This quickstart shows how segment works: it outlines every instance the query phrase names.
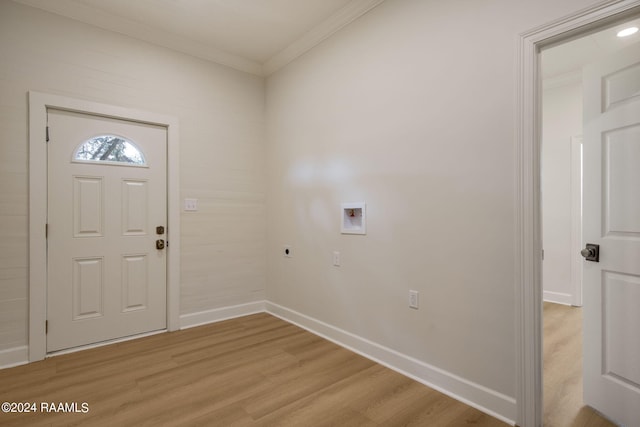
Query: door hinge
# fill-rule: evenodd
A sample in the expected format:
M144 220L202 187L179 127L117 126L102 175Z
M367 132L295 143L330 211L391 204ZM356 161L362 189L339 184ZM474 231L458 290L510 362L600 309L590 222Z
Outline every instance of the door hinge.
M48 320L46 320L45 323L45 334L49 333L48 332Z
M542 261L544 261L544 248L542 251Z
M48 224L49 223L45 224L45 238L48 238Z
M46 142L49 142L50 139L49 134L49 126L46 126Z

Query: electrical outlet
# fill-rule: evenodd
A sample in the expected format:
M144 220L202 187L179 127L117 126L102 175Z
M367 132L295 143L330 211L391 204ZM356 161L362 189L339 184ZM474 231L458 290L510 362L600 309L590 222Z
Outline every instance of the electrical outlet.
M340 252L338 251L334 251L333 254L333 265L336 266L340 266L341 264L340 256Z
M290 245L285 245L283 248L283 256L286 257L292 257L292 249Z
M419 292L414 290L410 290L409 293L409 307L414 309L418 309L419 307Z

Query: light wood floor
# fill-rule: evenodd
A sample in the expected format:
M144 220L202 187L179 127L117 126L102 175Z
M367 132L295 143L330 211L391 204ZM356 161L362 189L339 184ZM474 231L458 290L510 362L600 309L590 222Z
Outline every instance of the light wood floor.
M544 307L544 423L544 427L616 427L612 423L602 417L592 409L584 405L582 401L582 309L573 307L545 302Z
M506 424L390 370L268 314L259 314L177 332L160 334L145 338L51 358L44 361L0 371L0 402L88 402L89 413L55 414L0 414L0 426L153 426L168 425L207 426L449 426L506 426Z

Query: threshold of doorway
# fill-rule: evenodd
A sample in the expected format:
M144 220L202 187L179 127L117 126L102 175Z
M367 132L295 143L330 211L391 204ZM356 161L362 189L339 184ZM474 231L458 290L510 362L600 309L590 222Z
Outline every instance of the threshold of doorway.
M159 334L164 333L168 331L168 329L163 329L122 337L81 346L64 349L51 352L48 352L45 357L48 358L71 353L105 346L118 343L146 337Z

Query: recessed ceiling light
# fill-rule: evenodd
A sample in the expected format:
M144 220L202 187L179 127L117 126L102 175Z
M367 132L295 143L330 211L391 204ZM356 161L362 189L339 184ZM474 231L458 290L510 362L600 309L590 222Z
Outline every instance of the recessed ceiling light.
M617 37L626 37L634 34L639 31L638 27L630 27L622 30L617 33Z

